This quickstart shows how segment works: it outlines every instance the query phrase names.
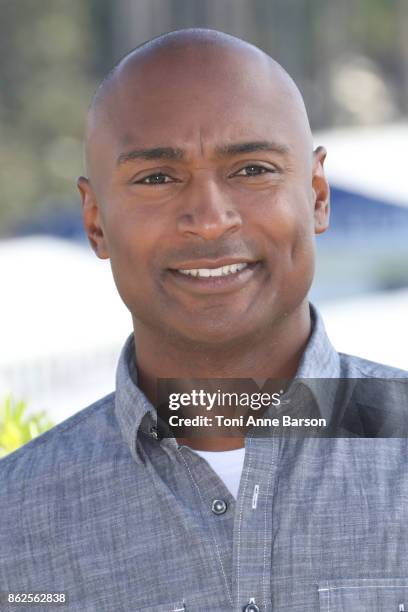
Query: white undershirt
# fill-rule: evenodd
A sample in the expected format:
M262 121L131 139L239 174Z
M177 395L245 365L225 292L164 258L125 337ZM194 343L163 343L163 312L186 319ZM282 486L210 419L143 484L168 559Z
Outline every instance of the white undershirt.
M237 498L238 491L245 455L245 447L240 448L228 451L204 451L193 449L191 449L206 460L212 468L223 481L234 497Z

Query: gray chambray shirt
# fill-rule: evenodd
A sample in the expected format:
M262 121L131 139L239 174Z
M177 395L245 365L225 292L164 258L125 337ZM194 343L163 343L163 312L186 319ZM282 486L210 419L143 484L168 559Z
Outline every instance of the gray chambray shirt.
M127 340L118 362L116 390L0 461L0 591L4 600L6 592L35 593L66 592L69 600L58 608L78 612L272 611L277 612L399 612L408 609L408 447L406 438L341 437L335 438L246 437L245 459L237 501L203 458L173 438L158 439L154 424L155 410L135 384L133 333ZM407 373L336 352L328 340L320 317L312 306L313 331L298 371L297 378L405 378ZM52 604L21 605L2 603L0 610L50 610ZM406 411L403 396L388 397L387 411ZM331 400L327 399L323 410L330 412Z

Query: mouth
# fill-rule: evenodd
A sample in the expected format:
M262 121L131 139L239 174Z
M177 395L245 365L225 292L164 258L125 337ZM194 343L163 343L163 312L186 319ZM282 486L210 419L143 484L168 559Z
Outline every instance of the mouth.
M190 289L194 292L205 293L221 292L233 290L240 287L251 279L258 272L261 267L261 261L237 261L230 262L197 262L194 266L193 262L168 270L176 282L180 285Z
M237 273L246 268L249 264L245 262L237 263L229 264L215 268L201 268L179 269L177 271L182 274L189 276L204 278L227 276Z

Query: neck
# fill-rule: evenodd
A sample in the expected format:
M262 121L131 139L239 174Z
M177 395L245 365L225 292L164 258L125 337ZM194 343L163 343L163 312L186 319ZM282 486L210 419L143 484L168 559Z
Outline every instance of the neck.
M242 339L228 345L216 346L200 345L183 340L175 340L134 320L135 346L138 377L138 385L153 405L157 405L157 379L223 379L252 379L256 381L265 381L265 379L289 379L295 376L301 358L310 336L311 322L308 302L304 302L299 309L275 322L268 331L248 339ZM227 450L244 446L244 438L224 438L216 440L197 438L188 440L180 438L178 442L203 450Z

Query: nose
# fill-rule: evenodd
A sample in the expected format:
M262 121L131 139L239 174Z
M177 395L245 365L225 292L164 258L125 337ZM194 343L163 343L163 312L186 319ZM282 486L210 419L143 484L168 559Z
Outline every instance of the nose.
M212 179L203 176L193 182L184 193L184 199L182 208L179 212L177 220L177 228L180 233L190 237L195 236L208 241L217 239L228 233L238 230L242 225L242 219L240 213L231 201L230 196Z

